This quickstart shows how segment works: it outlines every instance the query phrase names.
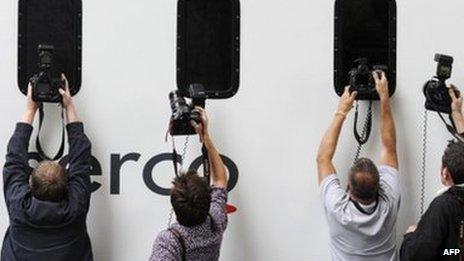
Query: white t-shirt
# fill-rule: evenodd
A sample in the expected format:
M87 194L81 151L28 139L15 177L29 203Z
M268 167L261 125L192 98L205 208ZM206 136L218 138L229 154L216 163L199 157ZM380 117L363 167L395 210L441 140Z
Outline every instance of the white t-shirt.
M357 209L347 193L341 186L338 178L335 174L327 177L320 185L322 201L330 232L330 254L333 261L344 260L350 261L353 260L359 261L388 260L393 261L398 259L396 248L396 222L400 204L401 192L398 170L388 166L380 166L379 170L380 176L380 188L378 204L372 214L366 214ZM371 213L376 203L369 206L365 206L361 205L365 212Z

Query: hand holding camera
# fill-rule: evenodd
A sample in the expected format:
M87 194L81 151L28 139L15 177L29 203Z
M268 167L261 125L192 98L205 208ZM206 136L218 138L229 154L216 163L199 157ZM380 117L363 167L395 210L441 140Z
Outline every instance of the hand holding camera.
M208 124L208 119L207 114L204 108L198 106L194 108L194 112L199 114L198 115L200 120L200 122L194 121L196 120L191 120L191 124L199 135L200 137L200 141L203 142L205 141L205 138L209 137Z
M35 113L38 109L40 105L39 103L35 102L32 98L32 87L31 83L29 83L28 88L28 90L26 98L26 111Z
M377 99L376 82L375 77L381 79L381 72L385 73L388 71L388 67L385 65L378 65L370 66L367 58L358 58L353 63L353 67L349 73L350 91L358 91L358 99L366 99L368 100Z
M64 84L65 88L64 89L60 88L59 92L62 98L62 105L63 107L66 111L67 118L67 122L70 123L79 121L76 110L74 106L73 100L71 95L68 81L65 75L63 73L61 76L62 81L66 84Z
M355 100L358 93L357 91L350 92L350 86L346 86L343 94L340 99L337 111L337 114L341 114L341 115L345 116L350 112L353 107L353 104Z
M457 88L457 87L452 84L451 84L449 89L448 90L449 94L451 98L451 110L452 114L462 114L463 98L463 96L462 95L458 96L459 92Z
M39 103L35 102L32 98L32 86L29 82L28 89L28 90L26 98L26 109L23 116L22 122L28 124L32 124L36 113L39 108Z
M380 71L379 70L372 72L373 78L375 82L375 87L378 94L379 94L380 100L385 100L389 99L390 95L389 96L388 80L386 75L384 71Z
M174 91L169 94L169 98L172 112L171 119L170 135L191 135L197 133L193 125L192 126L192 121L198 124L202 124L202 117L201 112L196 108L203 108L205 104L206 96L203 85L198 84L191 84L189 90L189 99L190 97L192 102L188 103L185 96L178 90Z
M67 109L68 108L71 106L73 106L73 102L69 87L69 83L65 75L63 74L61 74L61 78L64 83L64 90L63 88L59 88L59 92L62 98L62 103L63 107Z

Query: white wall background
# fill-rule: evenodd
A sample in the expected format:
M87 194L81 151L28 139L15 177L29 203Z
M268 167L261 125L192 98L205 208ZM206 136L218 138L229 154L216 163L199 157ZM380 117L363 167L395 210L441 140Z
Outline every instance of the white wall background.
M224 102L209 102L212 134L221 152L232 158L239 165L240 177L237 187L230 195L230 202L238 206L240 211L231 216L222 251L222 260L328 260L328 231L321 209L317 185L315 159L318 143L330 121L338 100L333 90L332 76L333 44L333 1L321 0L253 0L242 2L242 44L241 85L239 93L233 98ZM94 153L103 166L103 177L92 178L104 186L93 195L88 223L96 260L147 260L156 234L166 227L170 206L168 198L153 193L143 184L142 169L147 160L157 154L170 151L170 145L163 142L167 118L170 112L167 99L168 92L175 88L176 1L124 0L84 1L84 42L82 90L75 100L87 131L94 144ZM404 197L398 224L399 233L417 221L419 204L419 171L421 140L421 124L423 108L422 85L434 72L436 66L432 59L435 51L454 55L456 59L453 82L464 86L464 38L460 32L464 19L462 13L464 2L457 0L398 0L398 86L393 102L397 125ZM24 109L24 99L16 85L17 43L17 1L0 1L0 149L5 152L7 142ZM449 136L435 115L431 115L430 126L426 200L427 205L440 187L439 178L440 157ZM138 151L142 156L138 163L128 163L121 171L121 195L109 195L109 165L111 152L124 154ZM352 114L344 129L336 160L341 177L352 161L355 145L351 131ZM378 124L376 120L373 134L364 154L378 159L379 141ZM158 182L167 186L172 175L171 165L166 163L156 169ZM0 233L4 232L8 225L7 213L3 203L0 209ZM198 145L189 149L189 159L198 156ZM58 145L51 135L47 135L53 149Z

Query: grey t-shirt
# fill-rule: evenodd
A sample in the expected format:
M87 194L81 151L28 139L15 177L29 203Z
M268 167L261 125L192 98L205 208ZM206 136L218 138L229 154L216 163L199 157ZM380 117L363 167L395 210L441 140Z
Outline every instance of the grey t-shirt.
M150 261L181 261L184 253L186 260L219 260L220 250L222 241L222 237L227 225L227 215L226 211L227 195L227 190L222 188L218 188L212 187L212 198L208 219L203 224L193 227L186 227L176 223L172 225L171 230L165 230L160 233L155 241L150 259Z
M329 227L330 235L330 252L332 260L355 260L357 261L398 260L396 248L396 222L400 204L401 192L398 170L388 166L380 166L379 170L380 176L380 190L378 204L375 209L375 204L368 206L361 205L364 211L372 214L365 214L358 210L349 197L345 190L341 187L339 179L335 174L327 177L320 185L321 194L324 210Z

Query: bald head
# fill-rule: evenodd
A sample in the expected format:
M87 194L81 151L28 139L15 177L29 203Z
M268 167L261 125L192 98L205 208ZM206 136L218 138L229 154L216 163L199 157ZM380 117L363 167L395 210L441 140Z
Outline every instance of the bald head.
M64 197L66 192L67 186L67 177L65 173L64 168L58 163L50 161L43 161L34 169L30 178L30 182L32 194L36 199L47 201L57 202L61 201Z
M366 203L368 204L373 202L377 199L379 188L379 173L377 168L373 162L369 159L365 158L361 158L355 162L349 173L349 190L354 199L358 200L362 203Z

